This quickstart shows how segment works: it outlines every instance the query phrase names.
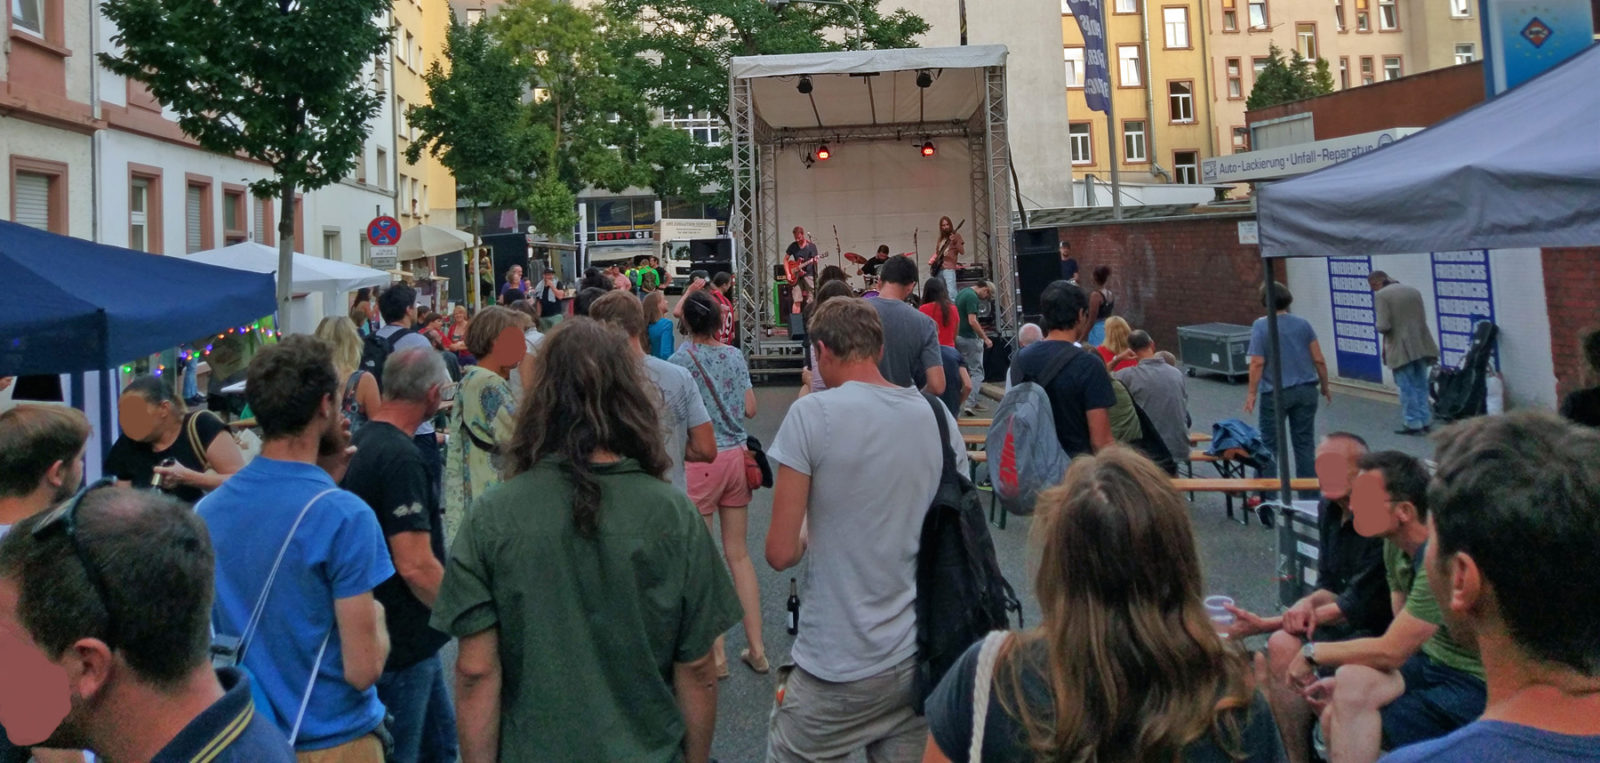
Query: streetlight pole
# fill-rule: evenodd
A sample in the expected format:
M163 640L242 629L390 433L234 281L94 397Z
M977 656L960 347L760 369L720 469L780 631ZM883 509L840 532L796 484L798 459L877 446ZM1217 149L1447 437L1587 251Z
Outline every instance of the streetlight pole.
M864 24L859 10L849 3L842 0L767 0L768 7L776 12L792 2L811 4L832 5L845 7L853 13L856 19L856 29L857 33L855 49L860 50L864 48Z

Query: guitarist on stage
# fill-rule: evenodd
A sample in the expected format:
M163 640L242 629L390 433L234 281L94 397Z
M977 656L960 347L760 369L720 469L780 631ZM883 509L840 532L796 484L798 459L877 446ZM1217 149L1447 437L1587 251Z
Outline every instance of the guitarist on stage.
M817 270L818 250L803 227L797 226L793 229L794 241L787 247L785 265L786 277L791 286L799 288L800 294L793 300L794 312L799 312L803 304L809 301L816 279Z

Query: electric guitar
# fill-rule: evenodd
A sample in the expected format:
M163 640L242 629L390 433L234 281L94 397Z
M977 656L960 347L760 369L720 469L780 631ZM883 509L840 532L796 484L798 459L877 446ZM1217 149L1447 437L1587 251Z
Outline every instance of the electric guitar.
M794 258L786 258L785 267L785 274L787 282L791 285L796 285L799 283L798 279L804 268L818 261L821 257L820 253L819 255L809 258L803 260Z

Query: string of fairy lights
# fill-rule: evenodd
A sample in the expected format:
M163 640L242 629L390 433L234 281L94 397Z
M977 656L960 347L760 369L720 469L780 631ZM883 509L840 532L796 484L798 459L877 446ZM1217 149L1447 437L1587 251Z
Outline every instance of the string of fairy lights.
M281 338L282 332L274 328L265 327L258 321L247 326L231 327L209 338L203 349L183 349L178 351L177 358L186 364L208 356L212 353L216 342L225 340L230 336L252 337L261 341ZM161 376L167 368L164 364L158 364L150 372L157 376ZM122 374L132 374L136 367L130 363L122 366Z

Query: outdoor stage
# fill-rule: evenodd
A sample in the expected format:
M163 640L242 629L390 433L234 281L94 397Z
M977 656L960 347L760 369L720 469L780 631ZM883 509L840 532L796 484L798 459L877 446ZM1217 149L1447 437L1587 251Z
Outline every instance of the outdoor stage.
M730 226L737 275L740 340L747 353L760 353L768 328L781 323L771 299L774 266L780 265L794 226L806 227L816 241L823 266L838 264L853 276L857 268L843 261L844 251L870 256L883 243L893 254L912 253L924 275L936 243L939 217L966 222L961 231L967 247L963 263L979 265L996 286L995 329L1003 336L1015 335L1020 312L1011 239L1010 155L1006 136L1005 49L1002 45L843 52L733 58L730 68L733 182ZM920 147L931 141L934 154L926 157ZM816 151L825 145L830 156L822 161Z

